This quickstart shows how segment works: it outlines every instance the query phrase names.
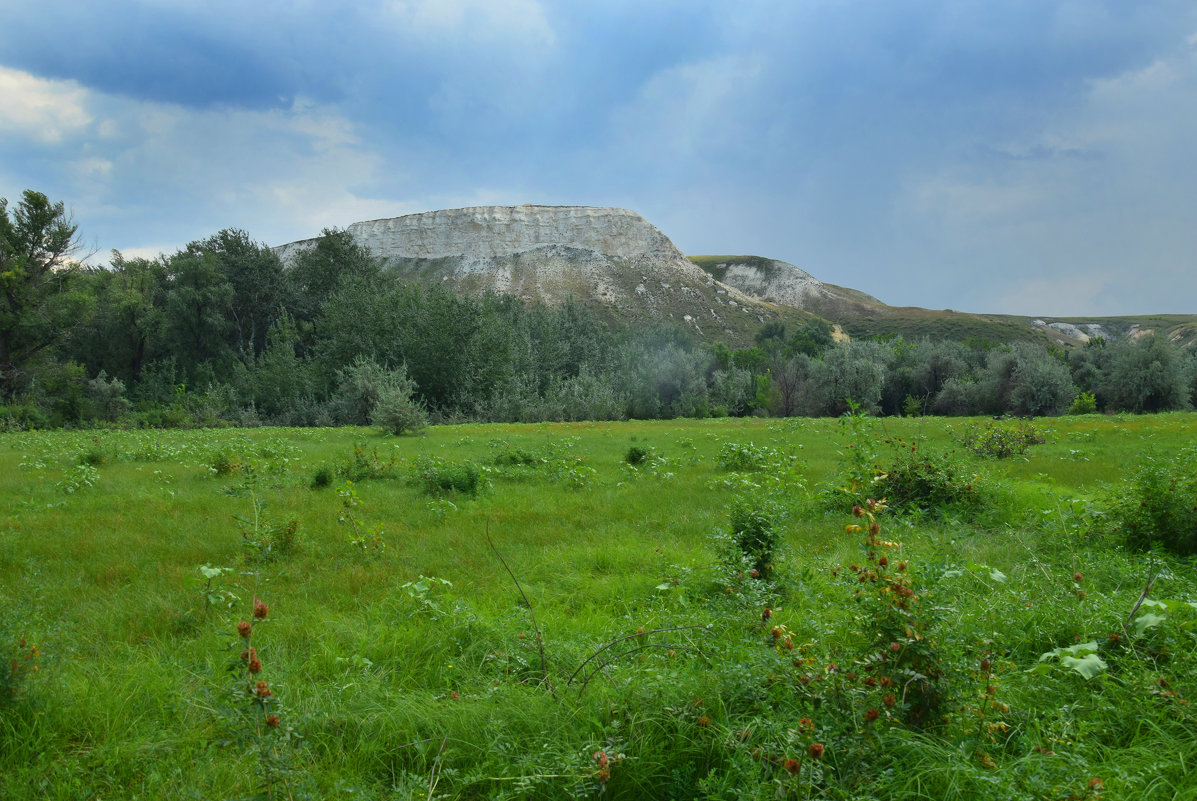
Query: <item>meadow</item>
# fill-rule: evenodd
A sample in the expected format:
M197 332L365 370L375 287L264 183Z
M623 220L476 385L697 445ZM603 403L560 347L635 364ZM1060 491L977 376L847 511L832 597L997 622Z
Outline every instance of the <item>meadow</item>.
M0 799L471 798L1197 799L1197 566L1192 557L1126 548L1111 510L1135 500L1132 477L1152 463L1192 476L1197 414L1080 416L1037 420L1034 443L1002 459L982 439L1022 424L953 418L737 419L561 424L435 426L418 436L390 437L366 428L17 432L0 436Z

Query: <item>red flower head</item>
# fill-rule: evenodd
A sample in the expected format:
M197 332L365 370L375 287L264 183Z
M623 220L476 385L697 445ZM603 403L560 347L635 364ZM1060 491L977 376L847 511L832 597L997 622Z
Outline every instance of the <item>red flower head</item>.
M254 690L256 695L261 698L269 697L273 695L266 681L258 681L255 686Z
M237 627L238 634L243 638L249 639L252 631L252 625L247 621L241 620L243 621L238 622Z
M823 745L819 743L812 743L809 747L808 752L811 758L815 760L821 759L825 750Z
M870 708L865 712L865 717L868 722L874 722L878 719L879 715L879 711L875 708Z
M253 605L253 617L256 619L264 619L268 616L269 610L268 605L259 599L255 599Z
M859 518L863 517L865 513L863 508L858 505L854 505L852 509L852 513L854 517Z
M767 621L772 616L772 612L770 608L765 608L762 613L762 621Z
M783 768L790 774L795 776L799 774L801 767L797 759L789 758L784 763Z
M250 657L248 665L248 671L252 674L256 674L260 672L262 668L262 664L258 658L256 656Z
M265 722L268 727L275 728L279 726L280 722L280 718L276 715L271 714L267 716Z
M883 699L883 703L888 707L893 707L896 703L896 697L892 694L886 694Z

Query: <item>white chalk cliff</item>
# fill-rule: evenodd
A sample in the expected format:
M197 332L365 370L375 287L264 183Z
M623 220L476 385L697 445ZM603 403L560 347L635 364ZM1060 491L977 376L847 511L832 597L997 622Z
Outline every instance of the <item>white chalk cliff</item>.
M614 208L526 205L513 207L478 207L437 211L356 223L346 229L356 241L405 277L428 283L441 282L467 292L495 291L555 304L570 298L612 307L622 317L633 320L668 319L714 333L758 325L776 314L771 306L717 281L686 258L667 236L634 211ZM303 240L274 248L285 264L317 240Z

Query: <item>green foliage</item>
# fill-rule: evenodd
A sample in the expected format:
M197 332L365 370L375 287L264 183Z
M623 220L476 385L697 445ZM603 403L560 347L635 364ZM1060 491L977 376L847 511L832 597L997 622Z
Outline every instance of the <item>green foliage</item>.
M1158 547L1182 556L1197 555L1197 475L1192 468L1197 462L1197 448L1190 447L1171 458L1146 456L1124 485L1115 488L1108 499L1108 518L1113 529L1132 549L1141 550Z
M753 577L768 580L772 579L777 559L776 552L782 537L776 525L781 511L776 504L764 499L741 496L735 499L729 509L730 534L739 556L749 565Z
M343 525L347 525L350 530L349 543L364 553L377 557L385 551L386 545L381 524L367 528L358 518L358 509L361 505L361 501L352 482L348 480L336 491L342 503L342 511L338 521Z
M781 460L779 453L774 449L763 446L758 446L751 442L743 443L729 442L721 446L718 456L718 465L723 470L741 472L748 472L778 468Z
M7 199L0 198L0 400L11 401L19 390L28 386L34 364L44 350L58 343L87 316L88 299L69 290L81 267L70 258L77 247L75 235L77 230L61 202L53 203L42 193L27 189L10 216Z
M634 466L638 466L650 459L655 455L654 449L648 446L634 445L629 447L624 456L624 461L628 464Z
M1067 414L1072 415L1076 415L1093 414L1097 412L1097 403L1095 395L1091 392L1086 392L1082 391L1076 395L1069 407Z
M967 424L963 433L956 437L956 441L963 447L982 457L998 459L1024 455L1031 446L1046 443L1046 435L1041 428L1028 421L1021 420L1011 423L1000 422L972 423Z
M466 461L460 463L437 457L421 456L414 463L411 474L411 481L431 495L438 495L451 492L469 496L476 496L484 487L486 482L481 467L473 461Z
M317 467L312 476L309 486L313 489L320 489L325 488L331 485L334 477L334 471L332 467L326 464Z
M896 511L915 511L923 513L942 514L949 510L961 511L976 508L980 501L975 486L976 476L950 452L940 452L924 444L915 441L908 443L895 443L893 458L884 468L878 470L872 483L873 491L878 498L885 498Z
M379 456L377 448L367 448L365 443L359 442L354 444L349 456L337 465L336 472L339 476L355 482L374 479L385 479L393 477L397 474L398 466L398 459L393 453L386 459Z
M395 435L422 432L427 422L427 416L421 402L414 398L415 385L406 375L405 367L392 374L392 379L380 389L374 406L370 413L370 422L382 428L387 433Z

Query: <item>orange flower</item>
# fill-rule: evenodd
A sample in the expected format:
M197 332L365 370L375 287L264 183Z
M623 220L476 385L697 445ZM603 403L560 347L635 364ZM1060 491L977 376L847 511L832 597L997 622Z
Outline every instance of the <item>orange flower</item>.
M255 686L255 693L258 697L263 698L268 697L273 695L266 681L258 681Z
M790 775L798 775L801 769L800 764L797 759L789 758L784 763L783 767Z
M269 609L268 605L259 599L255 599L253 603L253 617L256 619L265 619L268 615Z
M883 703L888 707L893 707L896 703L896 697L892 694L886 694L883 698Z
M878 719L879 715L879 711L875 708L870 708L865 712L865 717L868 722L874 722Z
M238 634L243 638L247 639L250 637L252 630L251 624L247 621L241 620L243 621L238 622L237 627Z
M262 667L262 664L259 659L255 657L250 657L248 665L248 671L252 674L256 674L260 672Z
M821 759L825 750L823 745L819 743L812 743L808 750L810 757L815 760Z
M279 726L280 722L280 718L276 715L271 714L267 716L265 722L268 727L275 728Z
M705 716L700 716L697 721L697 726L705 728L710 727L712 721L709 717Z

